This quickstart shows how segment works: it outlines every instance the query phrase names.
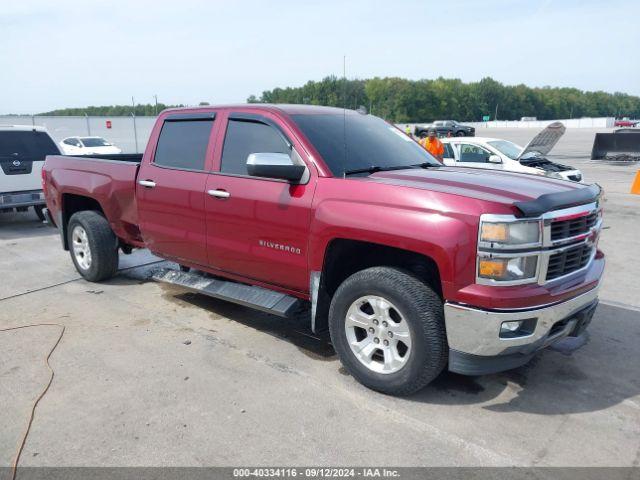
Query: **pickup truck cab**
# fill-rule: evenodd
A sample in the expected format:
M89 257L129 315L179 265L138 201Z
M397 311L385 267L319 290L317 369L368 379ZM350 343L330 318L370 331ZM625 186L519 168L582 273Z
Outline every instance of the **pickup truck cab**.
M26 211L29 207L33 207L39 219L44 221L43 210L45 203L44 195L42 191L41 170L47 155L59 155L60 151L44 127L36 126L8 125L0 125L0 213L10 211Z
M452 136L457 137L473 137L475 134L475 128L473 127L461 124L453 120L438 120L428 125L417 125L414 129L414 135L420 138L424 138L428 136L428 131L432 129L436 130L437 136L442 137Z
M311 328L316 332L328 329L339 359L356 379L372 389L391 394L409 394L425 386L444 369L474 375L510 369L528 362L538 350L568 335L580 335L592 317L605 258L596 247L602 216L599 187L541 177L443 166L403 132L379 118L348 110L300 105L239 105L165 110L158 118L143 156L48 157L43 172L49 220L60 229L62 242L79 272L89 281L105 280L116 273L119 253L142 247L183 267L156 274L158 279L283 316L295 314L299 308L311 309Z

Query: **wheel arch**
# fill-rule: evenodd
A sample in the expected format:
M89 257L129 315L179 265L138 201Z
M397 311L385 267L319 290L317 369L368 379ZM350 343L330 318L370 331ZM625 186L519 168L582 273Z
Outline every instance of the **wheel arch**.
M344 238L335 238L330 241L325 249L322 270L311 274L312 328L315 332L324 330L327 326L329 308L332 296L343 281L356 272L375 266L393 267L408 272L428 284L443 299L443 293L442 280L439 266L435 259L428 255L410 250L390 246L374 242Z
M63 247L65 250L69 250L67 234L69 221L74 213L89 210L96 211L105 216L104 210L99 201L94 198L89 196L70 193L64 193L61 197L61 207L60 214L62 218L60 220L60 231L62 239Z

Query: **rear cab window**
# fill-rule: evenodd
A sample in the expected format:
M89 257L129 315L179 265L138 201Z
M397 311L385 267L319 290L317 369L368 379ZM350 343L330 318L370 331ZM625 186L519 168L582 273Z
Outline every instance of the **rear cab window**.
M160 167L183 170L205 171L206 155L214 120L213 113L203 118L184 119L179 116L175 119L168 117L164 122L157 143L153 164Z

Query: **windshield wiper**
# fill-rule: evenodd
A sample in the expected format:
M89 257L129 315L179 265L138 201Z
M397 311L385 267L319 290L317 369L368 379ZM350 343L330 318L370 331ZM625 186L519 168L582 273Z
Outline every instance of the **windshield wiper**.
M347 170L342 175L346 177L346 176L354 174L367 173L371 174L382 171L387 171L400 170L411 169L416 167L427 168L431 166L436 166L429 163L423 163L421 164L410 165L402 166L389 166L385 167L377 166L373 165L369 167L359 169Z
M429 168L438 168L442 166L441 164L436 164L429 162L422 162L424 163L416 164L412 165L412 167L417 167L426 169Z

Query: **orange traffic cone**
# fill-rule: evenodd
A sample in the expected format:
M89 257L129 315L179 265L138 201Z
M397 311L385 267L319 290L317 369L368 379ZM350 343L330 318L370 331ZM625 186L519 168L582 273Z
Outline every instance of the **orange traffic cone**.
M636 175L634 180L632 184L631 191L630 193L640 195L640 170L639 170Z

